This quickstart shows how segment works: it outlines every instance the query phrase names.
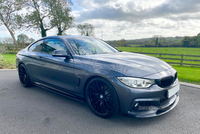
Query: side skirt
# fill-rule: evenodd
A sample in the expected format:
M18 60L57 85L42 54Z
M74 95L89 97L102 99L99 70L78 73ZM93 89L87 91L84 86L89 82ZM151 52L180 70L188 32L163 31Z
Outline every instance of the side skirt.
M56 93L60 95L74 99L82 102L85 102L85 99L74 94L65 92L56 88L49 86L48 85L37 82L32 83L36 86L40 87L49 91Z

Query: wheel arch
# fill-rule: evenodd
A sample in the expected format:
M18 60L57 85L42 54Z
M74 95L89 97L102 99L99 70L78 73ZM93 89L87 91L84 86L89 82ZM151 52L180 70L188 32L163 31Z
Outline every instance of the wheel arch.
M26 65L21 61L17 64L17 68L18 67L22 64Z
M87 85L90 81L91 80L94 78L101 78L109 82L115 91L116 93L119 104L119 110L121 110L120 103L120 102L117 91L116 91L115 87L110 79L104 76L100 75L95 75L88 77L84 85L84 93L83 91L84 95L84 100L86 100L85 91L86 93L86 87Z

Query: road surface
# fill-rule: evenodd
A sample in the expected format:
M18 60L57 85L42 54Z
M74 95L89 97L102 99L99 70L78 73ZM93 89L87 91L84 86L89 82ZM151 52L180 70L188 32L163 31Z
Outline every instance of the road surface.
M4 71L0 70L0 133L3 134L50 134L110 134L142 134L151 133L155 134L166 133L178 133L182 134L187 133L200 133L200 89L191 87L181 86L181 89L179 93L180 97L179 104L173 110L168 113L158 117L143 119L141 119L123 116L119 114L109 119L103 119L96 116L91 112L86 103L82 102L66 97L62 96L38 87L25 88L21 86L18 79L18 75L16 70L12 70Z

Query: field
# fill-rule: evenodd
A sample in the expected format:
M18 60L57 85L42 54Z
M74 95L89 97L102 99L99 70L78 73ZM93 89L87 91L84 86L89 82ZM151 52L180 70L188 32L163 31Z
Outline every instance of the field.
M187 82L191 83L200 84L200 68L196 67L186 67L176 66L172 66L177 70L178 74L178 77L180 81ZM5 65L5 68L11 68L9 69L16 68L16 62L15 64L16 55L14 54L2 54L4 58L3 60Z
M150 48L144 47L118 47L118 49L122 51L134 52L138 52L155 53L161 53L161 59L164 58L172 58L175 60L169 59L163 59L164 61L173 63L177 63L178 64L173 64L171 65L175 65L179 64L180 66L181 60L181 56L164 55L162 55L163 53L166 54L175 54L192 55L196 55L200 56L200 48L176 48L164 47L160 48L156 47L148 47ZM181 63L190 64L199 64L200 66L200 61L200 57L195 57L183 56L183 62ZM159 54L148 54L148 55L156 57L159 57ZM199 61L185 61L187 60L199 60Z
M118 47L116 48L122 51L135 52L142 52L157 53L161 53L174 54L178 54L193 55L200 55L200 48L188 48L174 47L176 48L172 47L159 47L161 48L155 47L148 47L150 48L144 47Z

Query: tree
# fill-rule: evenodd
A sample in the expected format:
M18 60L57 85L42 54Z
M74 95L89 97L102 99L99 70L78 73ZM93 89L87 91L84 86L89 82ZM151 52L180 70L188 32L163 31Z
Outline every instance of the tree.
M154 35L152 39L155 43L155 46L160 47L162 43L163 37L160 35Z
M200 32L197 36L198 47L200 47Z
M24 34L21 34L17 36L17 40L18 44L20 44L24 45L28 43L31 43L35 41L33 38L29 38L28 36Z
M122 40L118 41L120 46L128 47L128 45L125 39L120 39Z
M5 37L1 39L1 43L5 45L11 45L13 43L13 39L9 37Z
M92 24L84 23L83 25L79 24L77 27L78 32L82 35L87 36L94 36L94 26L90 25Z
M21 10L23 6L23 0L0 0L0 26L3 25L6 27L12 37L14 45L17 45L17 42L14 35L14 32L17 28L16 17L17 11Z
M73 25L74 18L70 15L71 9L70 7L72 4L71 0L65 1L67 0L44 0L45 2L48 6L49 13L51 16L51 18L50 23L52 27L56 27L58 31L57 35L62 35L63 33L64 32L70 28L74 26Z
M42 37L46 37L47 34L45 33L52 28L49 22L50 15L46 3L42 1L44 0L27 0L26 5L27 8L29 8L30 13L28 13L24 16L17 16L17 21L20 25L20 27L31 28L38 30L38 28L40 32Z
M24 44L29 42L29 37L28 36L24 34L21 34L17 36L17 42L23 44L24 46Z
M182 39L182 46L184 47L188 47L190 44L190 37L186 36Z
M29 37L29 42L27 43L33 43L35 40L36 39L30 38Z

